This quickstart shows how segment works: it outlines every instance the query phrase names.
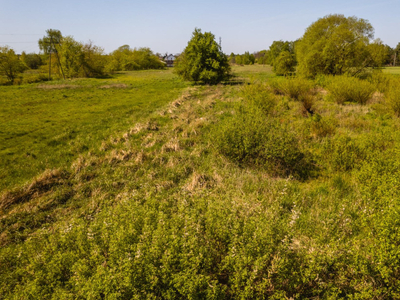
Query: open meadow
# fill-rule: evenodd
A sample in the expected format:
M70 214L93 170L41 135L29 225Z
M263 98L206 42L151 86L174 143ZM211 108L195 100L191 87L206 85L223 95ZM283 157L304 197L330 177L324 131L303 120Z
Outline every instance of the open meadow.
M113 133L125 130L135 122L148 115L156 109L168 103L178 96L186 85L169 71L144 71L140 72L122 73L108 79L77 79L65 81L41 82L43 83L0 87L0 116L1 120L0 139L0 190L13 187L17 184L23 183L47 169L70 165L78 156L88 151L98 148L102 141Z
M232 84L194 85L181 81L170 70L127 72L108 79L86 79L7 87L0 87L1 146L0 241L0 299L398 299L400 295L400 126L397 76L377 74L367 80L322 76L313 80L278 77L273 74L270 66L235 66Z

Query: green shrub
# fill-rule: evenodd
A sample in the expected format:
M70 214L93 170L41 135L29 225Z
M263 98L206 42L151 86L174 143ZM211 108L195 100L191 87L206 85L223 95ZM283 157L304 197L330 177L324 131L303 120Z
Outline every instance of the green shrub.
M273 91L277 94L285 95L294 100L298 100L306 95L314 93L314 85L312 81L303 78L297 77L293 77L291 78L279 79L271 80L269 83Z
M388 90L386 94L388 96L386 96L388 104L390 107L394 112L397 117L400 117L400 83L396 82L396 83L393 82Z
M311 132L314 136L321 137L326 137L326 136L334 134L335 130L336 130L337 122L334 118L323 117L319 114L315 114L310 120L310 126Z
M276 59L274 63L273 68L274 72L279 76L285 76L291 74L295 71L295 59L293 55L288 51L282 51Z
M392 76L388 74L384 74L381 70L377 71L370 73L367 79L371 84L375 86L376 90L377 90L382 93L386 93L389 89L392 81Z
M255 82L248 85L246 85L241 89L240 94L243 98L244 102L247 107L254 107L255 109L259 109L268 114L272 112L276 105L276 100L274 96L268 88L268 86L259 82Z
M21 82L25 84L36 83L46 81L48 81L48 75L46 74L26 74L23 77L23 81Z
M314 80L315 84L323 88L326 88L329 84L333 76L326 75L322 74L318 74L315 78Z
M329 97L334 101L339 104L343 104L345 102L355 102L360 104L364 104L371 98L374 93L376 89L370 82L353 77L343 76L336 76L330 80L330 83L328 84L327 89L329 92Z
M368 146L360 144L360 141L345 135L339 135L331 139L325 147L325 155L330 162L333 169L337 171L350 171L355 168L360 166L366 157L365 148Z
M260 111L253 111L249 113L242 107L240 111L232 117L224 120L216 129L213 133L212 140L214 145L220 153L241 165L255 166L267 170L271 175L284 176L292 175L302 177L307 176L307 172L305 156L301 150L297 138L284 126L276 120L266 118L264 114Z

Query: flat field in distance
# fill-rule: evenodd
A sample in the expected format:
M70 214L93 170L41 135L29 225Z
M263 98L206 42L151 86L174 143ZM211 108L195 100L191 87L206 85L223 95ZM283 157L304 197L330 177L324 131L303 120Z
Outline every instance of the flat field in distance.
M387 67L383 69L383 72L386 73L396 75L400 75L400 67Z
M275 73L272 71L272 67L269 65L260 65L256 64L254 65L236 65L232 67L232 70L235 75L239 78L256 79L264 80L270 78L276 77Z
M131 124L136 122L155 110L171 101L179 95L186 84L172 74L171 70L163 71L145 71L120 73L109 79L82 79L16 86L0 86L0 191L22 183L45 170L64 166L69 164L79 155L96 148L105 137L109 137L111 133L121 131Z

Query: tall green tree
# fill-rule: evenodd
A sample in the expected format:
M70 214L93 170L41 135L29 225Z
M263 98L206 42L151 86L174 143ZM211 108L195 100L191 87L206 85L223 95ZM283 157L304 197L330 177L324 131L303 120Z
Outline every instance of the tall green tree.
M215 84L220 82L228 77L230 73L230 67L227 56L223 53L219 44L215 40L215 36L210 32L202 33L200 29L196 28L193 33L190 41L178 59L175 68L175 72L186 80L198 82L202 82L208 84Z
M369 46L369 42L373 38L374 30L371 24L366 20L353 17L346 17L343 15L335 14L326 16L318 20L309 26L301 39L296 46L296 50L298 65L298 72L303 75L310 77L314 77L318 74L327 74L338 75L342 74L357 75L371 65Z
M21 60L31 69L38 69L43 63L41 56L35 53L28 53L22 52L21 55Z
M27 69L27 67L19 58L15 53L13 49L12 49L7 46L3 46L5 47L0 47L0 74L5 75L10 83L12 84L17 76L25 70Z
M282 76L286 76L295 71L295 62L294 55L292 54L288 51L282 51L279 55L275 60L275 62L273 66L273 70L277 75Z
M52 60L52 53L54 53L57 60L56 63L60 70L64 78L64 73L61 65L60 58L58 54L59 49L63 38L61 31L54 29L49 29L45 31L47 35L45 36L41 39L39 39L38 43L40 50L44 52L44 54L48 55L49 71L49 81L51 77L51 72L52 66L51 68Z

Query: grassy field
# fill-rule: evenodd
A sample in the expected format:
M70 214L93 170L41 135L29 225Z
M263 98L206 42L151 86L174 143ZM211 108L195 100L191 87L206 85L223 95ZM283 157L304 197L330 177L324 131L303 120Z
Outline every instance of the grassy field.
M206 86L187 85L176 79L169 71L128 73L111 80L83 80L72 84L86 86L81 90L83 102L91 94L104 93L119 103L120 98L128 106L137 104L139 112L124 111L119 121L109 119L108 126L70 160L52 166L24 185L17 184L0 195L0 299L398 299L400 295L400 192L399 183L400 119L395 115L396 93L372 93L365 102L358 88L378 89L367 82L355 80L350 87L338 78L327 79L322 87L304 79L275 78L267 66L235 67L235 84L242 81L249 84ZM139 106L135 92L155 104ZM90 141L90 130L80 132L82 141ZM53 89L53 94L80 91L75 89ZM38 90L37 86L22 86L21 90ZM3 93L18 93L18 88L11 87ZM357 97L341 97L340 91ZM166 96L158 100L164 89ZM46 149L48 141L42 141Z
M384 68L383 72L384 70L384 74L385 73L396 75L400 75L400 67L387 67L385 68Z
M98 147L104 139L109 137L113 133L125 130L133 123L138 121L160 107L171 101L179 95L186 84L175 77L171 71L146 71L121 74L111 79L86 79L6 87L0 87L0 116L1 120L0 139L0 190L20 184L47 169L69 165L81 154Z

